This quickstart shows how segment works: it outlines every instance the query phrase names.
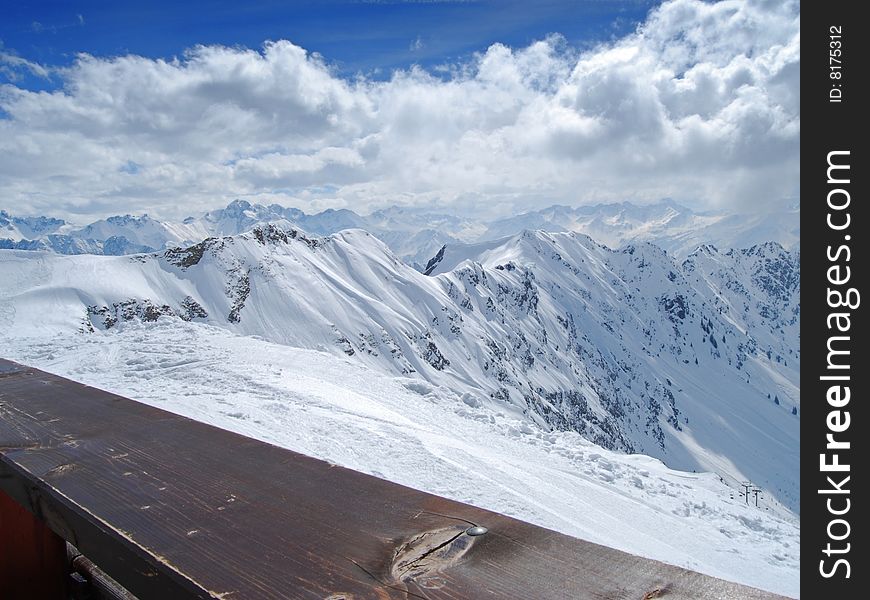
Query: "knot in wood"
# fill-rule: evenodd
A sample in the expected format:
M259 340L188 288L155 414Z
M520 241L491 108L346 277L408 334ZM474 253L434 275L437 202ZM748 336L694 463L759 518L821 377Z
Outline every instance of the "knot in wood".
M423 587L441 587L437 584L444 581L434 576L456 564L464 557L478 538L466 534L467 527L451 526L418 534L399 546L395 552L390 574L395 581L407 583L413 582Z

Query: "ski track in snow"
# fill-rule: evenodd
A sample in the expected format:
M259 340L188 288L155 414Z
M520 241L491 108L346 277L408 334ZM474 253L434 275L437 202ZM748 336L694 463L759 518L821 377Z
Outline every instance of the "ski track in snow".
M253 337L242 337L208 325L163 319L144 326L131 321L116 331L3 339L5 357L220 427L409 486L493 510L584 539L720 577L795 597L799 595L799 517L774 502L760 509L748 505L714 474L673 471L651 457L615 453L601 448L571 432L549 432L455 392L417 379L392 377L329 354L275 344Z

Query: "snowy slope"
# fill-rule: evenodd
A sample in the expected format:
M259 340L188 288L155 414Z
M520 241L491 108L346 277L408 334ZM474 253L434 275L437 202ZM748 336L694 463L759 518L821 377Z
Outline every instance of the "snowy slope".
M459 393L469 405L491 407L546 429L574 431L604 447L656 456L675 469L712 471L732 480L750 479L791 509L799 512L799 265L797 258L773 243L742 252L720 253L708 249L679 264L657 247L639 243L614 252L582 235L527 232L482 249L482 254L436 276L426 276L406 265L372 235L356 229L325 237L312 237L294 229L265 226L239 236L210 239L189 248L131 257L65 256L12 251L0 252L0 278L7 282L0 294L0 326L13 338L41 333L111 330L130 320L152 322L173 316L292 346L324 351L391 376L406 376Z
M126 322L105 332L4 337L4 354L16 360L197 419L390 480L524 519L565 533L702 572L792 596L799 594L799 520L784 508L765 499L760 508L748 504L713 474L677 472L646 456L620 454L597 447L573 432L548 432L515 415L472 402L467 396L414 378L388 375L363 366L351 358L274 344L204 324L164 317L153 323Z

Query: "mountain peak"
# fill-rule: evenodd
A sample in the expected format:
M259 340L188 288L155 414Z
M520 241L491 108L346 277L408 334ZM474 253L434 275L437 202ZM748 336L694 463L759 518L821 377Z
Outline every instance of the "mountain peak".
M745 249L740 249L741 253L746 256L750 256L754 255L763 256L780 255L786 252L782 245L775 241L769 241L754 245L752 247Z
M147 213L140 216L129 215L131 214L111 216L106 219L106 222L112 225L121 227L129 225L136 227L142 227L153 221Z
M242 211L250 209L253 205L251 203L245 200L239 199L235 199L228 204L225 210L232 211Z
M710 256L719 254L719 251L714 244L700 244L689 256L704 255L708 255Z
M220 211L225 217L234 218L238 218L242 216L247 212L253 209L264 208L258 205L256 207L246 200L236 199L229 203L225 208Z

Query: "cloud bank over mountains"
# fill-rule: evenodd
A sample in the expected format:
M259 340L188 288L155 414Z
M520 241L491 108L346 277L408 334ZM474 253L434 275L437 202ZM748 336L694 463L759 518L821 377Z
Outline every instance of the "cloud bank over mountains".
M461 64L446 64L430 72L417 67L396 71L388 80L338 77L326 59L285 40L266 42L261 49L200 45L173 59L79 55L69 67L49 70L60 86L55 91L33 91L16 85L14 77L0 87L0 203L19 214L104 215L134 210L166 218L178 218L220 206L237 197L266 204L276 202L309 210L346 207L363 212L390 205L431 206L494 217L551 205L620 200L649 201L670 197L695 207L777 211L798 199L800 106L799 98L800 20L798 2L672 0L654 9L634 34L583 51L570 47L557 34L521 49L495 44ZM5 70L43 68L6 53L2 62Z

